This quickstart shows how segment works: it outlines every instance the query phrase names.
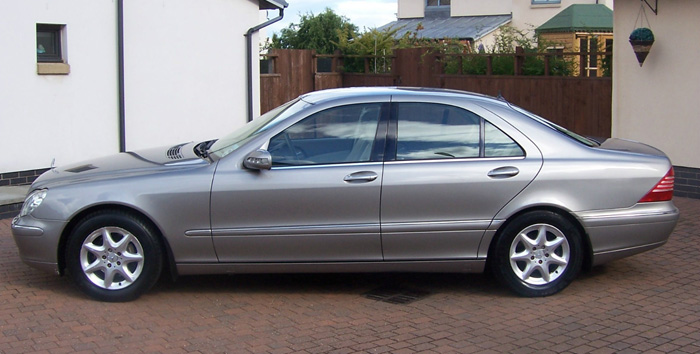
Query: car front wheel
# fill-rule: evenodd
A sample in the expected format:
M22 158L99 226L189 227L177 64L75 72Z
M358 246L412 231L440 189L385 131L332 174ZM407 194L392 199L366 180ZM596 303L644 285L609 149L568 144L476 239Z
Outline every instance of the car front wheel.
M535 297L552 295L566 288L580 271L582 263L582 255L581 236L577 228L572 225L566 218L559 214L547 211L536 211L521 215L506 226L497 238L492 258L492 269L496 277L520 296Z
M71 233L66 250L66 263L68 274L80 290L97 300L114 302L129 301L137 298L156 283L162 268L162 254L160 244L151 227L133 215L115 211L93 213L82 220Z

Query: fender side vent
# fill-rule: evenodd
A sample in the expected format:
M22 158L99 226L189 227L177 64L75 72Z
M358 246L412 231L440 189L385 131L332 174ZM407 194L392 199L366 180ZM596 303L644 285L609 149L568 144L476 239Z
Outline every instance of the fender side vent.
M181 152L182 145L183 146L187 144L181 144L171 147L167 152L167 156L169 159L176 160L183 159L184 157Z

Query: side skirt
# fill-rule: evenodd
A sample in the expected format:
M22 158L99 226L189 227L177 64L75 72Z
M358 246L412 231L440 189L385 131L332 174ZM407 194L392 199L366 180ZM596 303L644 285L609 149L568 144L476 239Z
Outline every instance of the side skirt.
M444 261L387 262L344 262L322 263L227 263L207 264L183 263L177 264L178 275L213 274L244 274L267 273L365 273L398 272L439 273L480 273L484 271L486 260L481 258L474 260Z

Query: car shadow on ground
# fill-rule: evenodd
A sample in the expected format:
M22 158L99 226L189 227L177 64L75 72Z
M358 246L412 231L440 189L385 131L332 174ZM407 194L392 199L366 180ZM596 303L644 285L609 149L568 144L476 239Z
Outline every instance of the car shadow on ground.
M375 289L386 288L402 289L428 293L432 294L446 292L477 293L501 296L511 294L488 274L418 273L351 273L329 274L245 274L223 275L181 276L174 282L168 278L162 278L150 292L157 293L263 293L290 294L294 293L319 294L333 293L340 294L364 294Z

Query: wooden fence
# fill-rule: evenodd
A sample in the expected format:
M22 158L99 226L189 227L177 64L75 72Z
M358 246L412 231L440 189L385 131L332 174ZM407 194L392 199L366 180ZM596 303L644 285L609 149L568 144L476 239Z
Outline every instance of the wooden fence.
M496 96L500 94L509 101L565 127L585 135L600 137L610 137L611 131L612 81L610 77L584 77L582 65L578 76L552 76L550 61L565 55L585 56L591 53L521 54L513 54L513 75L469 75L463 73L463 62L476 55L459 55L448 58L444 55L426 54L426 50L419 48L396 50L385 67L387 72L383 73L370 72L374 62L375 57L361 57L316 55L311 50L271 50L267 55L266 65L272 73L261 74L261 111L265 112L304 93L331 88L369 86L393 86L434 87L456 89ZM544 56L545 75L534 76L522 75L525 58L535 55ZM351 59L357 64L357 60L364 61L364 73L344 72L344 61ZM318 58L331 59L329 72L318 72ZM450 64L459 63L456 70L448 71ZM487 55L483 55L487 63L491 62ZM486 74L493 73L488 68Z

